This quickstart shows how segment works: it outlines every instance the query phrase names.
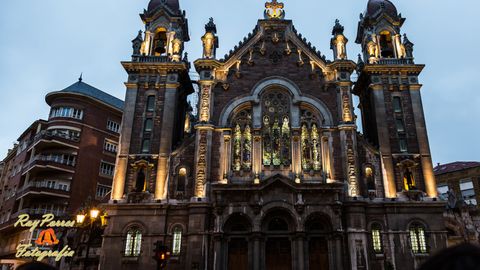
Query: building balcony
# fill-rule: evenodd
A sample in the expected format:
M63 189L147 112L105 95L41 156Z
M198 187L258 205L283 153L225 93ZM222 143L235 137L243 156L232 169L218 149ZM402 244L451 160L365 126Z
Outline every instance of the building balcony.
M23 187L17 194L17 200L21 198L28 197L26 196L49 197L70 198L70 193L69 186L55 184L51 184L51 181L35 181L37 182L32 182Z
M38 151L47 148L62 146L71 148L78 149L78 144L80 141L80 137L74 136L54 130L52 131L46 130L42 131L34 137L32 145L29 150L34 148Z
M68 211L56 209L52 210L47 209L31 208L24 208L18 212L20 216L20 214L28 214L32 216L41 216L45 214L54 214L56 218L57 217L65 217L68 215L67 212Z
M381 58L380 60L379 58L375 64L380 65L414 65L414 61L413 58L404 58L400 59L390 58Z
M147 63L164 63L171 62L171 61L168 56L132 56L132 62Z
M34 157L27 163L23 167L23 174L30 172L31 174L40 172L51 171L59 171L69 173L74 173L76 162L76 158L74 155L66 154L50 154L48 155L39 155Z

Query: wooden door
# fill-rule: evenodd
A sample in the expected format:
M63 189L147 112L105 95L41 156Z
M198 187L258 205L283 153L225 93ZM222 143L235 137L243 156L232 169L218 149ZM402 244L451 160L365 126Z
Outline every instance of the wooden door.
M328 244L325 238L312 238L309 242L309 270L329 270L328 246Z
M244 239L231 239L231 240L228 245L228 270L249 270L248 265L248 242Z
M291 241L287 238L272 238L267 240L265 248L266 259L266 270L291 270L292 268Z

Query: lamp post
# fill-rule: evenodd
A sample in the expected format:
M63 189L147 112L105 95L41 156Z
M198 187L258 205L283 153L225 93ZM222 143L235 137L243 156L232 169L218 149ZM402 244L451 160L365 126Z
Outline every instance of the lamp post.
M84 228L88 228L88 237L85 257L83 267L84 270L87 269L87 266L89 258L89 254L91 243L91 241L94 230L97 226L96 224L99 218L101 219L101 226L104 226L105 214L103 214L100 210L95 207L94 207L84 211L80 212L76 217L76 221L79 226ZM86 223L89 222L88 224Z

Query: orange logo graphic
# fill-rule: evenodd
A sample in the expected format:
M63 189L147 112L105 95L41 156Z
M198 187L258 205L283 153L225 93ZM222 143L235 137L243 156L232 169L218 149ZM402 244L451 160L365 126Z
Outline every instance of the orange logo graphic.
M59 242L53 229L51 228L49 229L43 230L39 235L36 241L34 242L38 245L43 246L50 246L58 244Z

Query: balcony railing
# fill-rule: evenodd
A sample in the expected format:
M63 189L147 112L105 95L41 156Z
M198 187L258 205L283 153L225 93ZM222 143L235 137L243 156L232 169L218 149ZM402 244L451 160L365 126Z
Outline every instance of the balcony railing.
M414 63L414 62L413 58L404 58L400 59L386 58L382 58L377 61L376 64L381 65L413 65Z
M70 190L69 186L65 185L61 186L57 183L54 184L47 182L50 181L60 182L62 180L46 180L44 181L39 181L31 182L26 185L22 188L22 191L30 188L34 188L47 189L51 190L62 191L66 192L70 191Z
M74 158L67 158L70 156L66 155L60 154L57 154L53 155L47 155L49 156L40 155L36 156L32 159L25 165L24 164L24 168L28 167L32 164L38 161L40 161L51 162L68 166L74 167L76 163ZM71 156L69 157L74 157L72 156Z
M67 212L64 210L55 209L55 210L44 209L32 208L26 208L19 211L19 214L39 215L49 214L53 214L57 217L67 216Z
M74 142L79 142L80 140L81 139L77 136L74 136L70 134L67 134L53 130L53 131L44 130L37 134L34 139L34 142L36 142L42 139L47 139L58 138L68 140Z
M132 56L132 60L133 62L148 63L165 63L170 62L170 60L168 56Z

